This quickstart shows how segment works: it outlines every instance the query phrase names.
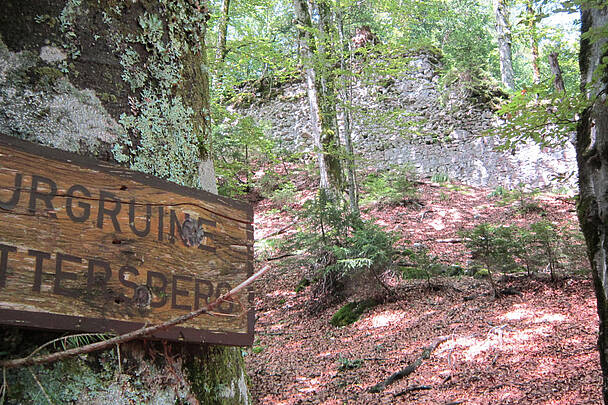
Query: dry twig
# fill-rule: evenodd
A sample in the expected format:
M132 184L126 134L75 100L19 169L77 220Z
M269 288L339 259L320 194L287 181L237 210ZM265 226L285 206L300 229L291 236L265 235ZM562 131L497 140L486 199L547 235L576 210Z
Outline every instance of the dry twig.
M197 310L157 325L143 327L134 331L103 341L90 344L80 347L46 355L35 357L29 357L0 361L0 367L7 368L14 368L54 362L78 355L106 349L110 347L150 335L161 330L177 325L197 317L212 310L221 303L228 300L235 295L248 286L267 271L271 267L268 265L228 292L207 305Z

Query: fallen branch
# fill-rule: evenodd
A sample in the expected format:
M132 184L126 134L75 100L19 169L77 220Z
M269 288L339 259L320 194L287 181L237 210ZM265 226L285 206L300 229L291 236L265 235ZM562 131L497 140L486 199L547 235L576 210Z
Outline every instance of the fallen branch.
M374 393L378 393L382 391L389 385L398 380L411 374L422 364L424 360L429 358L431 353L442 343L449 339L447 337L441 337L436 340L430 345L424 348L422 354L413 362L406 367L393 374L383 381L375 385L369 389L369 392Z
M432 387L427 385L417 385L413 386L410 386L403 390L399 392L394 394L395 397L404 395L410 392L418 391L423 390L428 390L432 389Z
M252 283L269 269L270 265L267 265L240 284L228 292L207 305L197 310L157 325L143 327L134 331L106 340L71 349L46 355L35 357L28 357L16 359L0 361L0 367L7 368L23 367L27 366L50 363L78 355L106 349L119 344L125 343L132 340L148 336L159 331L182 323L197 317L212 310L224 301L227 301Z

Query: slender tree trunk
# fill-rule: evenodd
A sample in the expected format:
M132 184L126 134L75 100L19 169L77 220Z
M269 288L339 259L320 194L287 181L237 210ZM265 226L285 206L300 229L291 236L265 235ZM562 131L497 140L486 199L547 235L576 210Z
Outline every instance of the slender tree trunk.
M221 16L220 18L218 30L218 36L216 52L216 66L221 66L223 63L227 53L226 44L228 21L229 23L229 14L230 0L222 0Z
M319 98L316 83L316 73L314 67L314 42L310 32L312 24L308 7L306 0L293 0L294 9L295 13L298 32L298 45L306 77L306 86L309 105L313 139L316 151L320 178L320 189L328 191L330 188L329 177L324 157L324 149L321 140L321 116L319 108Z
M358 195L357 191L355 157L352 141L351 120L352 90L352 80L350 76L342 74L342 107L341 109L343 121L343 135L346 152L347 178L350 212L359 217L360 213L358 203ZM347 65L346 55L350 56L348 61L351 62L350 57L351 54L350 43L346 38L344 31L343 20L343 16L338 0L337 7L336 18L342 51L340 54L340 63L341 71L345 73Z
M559 64L558 56L558 52L551 52L548 57L549 63L552 73L554 76L554 87L556 92L565 93L565 86L563 78L562 71Z
M538 40L536 22L536 14L531 1L526 2L526 8L527 14L529 31L530 39L530 44L532 55L533 78L533 82L536 84L540 83L541 75L540 76L539 57Z
M608 201L606 197L608 193L608 108L607 104L608 72L602 68L602 59L607 56L606 48L608 41L605 35L592 42L582 34L579 58L581 74L581 85L592 104L584 110L578 125L576 146L579 175L580 196L578 210L579 221L585 237L594 281L599 319L599 334L598 341L603 380L602 390L604 402L608 404ZM608 7L597 8L597 2L589 1L583 4L581 15L581 34L593 31L606 30L608 23Z
M504 86L510 90L514 90L515 86L514 81L514 74L512 64L512 50L511 48L512 42L510 26L508 16L509 16L509 12L506 0L493 0L493 6L496 22L495 27L496 27L499 52L501 75L501 79Z
M320 92L319 98L322 123L322 141L325 152L324 156L328 170L331 186L338 192L343 191L344 175L342 167L341 150L337 117L337 100L335 67L336 63L335 54L336 49L332 41L332 36L335 31L332 21L332 13L329 4L323 0L317 3L319 18L319 45L317 55L317 67L319 72L317 76Z
M314 144L316 149L320 178L320 188L330 195L334 194L334 189L339 189L341 174L341 167L338 159L327 149L333 146L335 139L335 95L333 98L333 114L328 105L331 99L330 95L330 85L333 92L333 82L327 82L322 76L323 71L317 62L315 55L316 48L314 38L311 32L313 28L308 4L306 0L293 0L295 14L298 31L299 47L306 78L306 82ZM325 93L321 92L325 86Z

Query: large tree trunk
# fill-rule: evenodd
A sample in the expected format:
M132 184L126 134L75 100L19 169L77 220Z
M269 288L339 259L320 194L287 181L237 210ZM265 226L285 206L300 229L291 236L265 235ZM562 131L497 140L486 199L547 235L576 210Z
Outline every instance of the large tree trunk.
M608 404L608 108L607 104L608 73L605 69L599 70L606 55L607 38L604 36L592 42L582 35L579 60L580 64L582 89L592 103L583 113L578 125L576 146L579 174L580 199L578 209L579 220L586 240L588 254L592 269L597 301L597 308L600 322L598 343L603 379L603 401ZM584 5L581 12L582 22L581 30L583 34L591 31L605 32L608 21L608 7L596 8L586 8ZM588 1L587 5L592 6L597 2Z
M106 160L124 162L133 168L186 185L202 187L214 192L215 180L209 158L209 99L204 37L205 33L206 9L202 3L187 0L134 2L54 0L4 0L0 17L0 133ZM203 345L141 341L122 345L115 350L87 355L45 366L7 371L8 403L88 403L92 404L121 403L245 404L250 402L240 349ZM20 357L58 334L14 328L0 328L0 352Z
M511 50L512 41L509 20L509 10L505 0L493 0L493 6L496 22L497 39L498 43L501 74L501 79L504 86L510 90L514 90L515 86L514 81L514 74L512 64L512 48Z
M332 38L335 32L332 12L328 2L321 1L317 4L319 19L319 32L317 60L318 73L317 77L320 94L319 98L322 123L321 140L326 152L324 156L328 168L331 185L338 192L342 191L344 182L342 166L339 133L337 121L337 100L335 68L336 64L336 48L332 42Z
M317 86L316 72L314 68L314 41L311 34L312 24L308 7L306 0L293 0L295 14L298 31L298 46L306 77L306 86L309 104L313 140L316 150L320 179L320 188L329 192L330 188L329 176L327 166L324 157L324 148L321 141L322 121L319 105L319 96Z

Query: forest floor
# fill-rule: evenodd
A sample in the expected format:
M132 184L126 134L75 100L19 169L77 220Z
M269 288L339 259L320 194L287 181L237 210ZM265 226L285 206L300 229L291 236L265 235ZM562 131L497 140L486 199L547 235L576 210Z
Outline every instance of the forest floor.
M346 302L366 298L375 291L367 285L360 285L346 301L333 304L314 314L310 312L311 287L295 292L300 279L310 275L306 269L283 266L272 261L273 268L256 286L255 344L245 357L255 403L263 404L597 404L601 403L601 374L596 346L598 324L593 286L583 256L579 265L561 271L558 282L550 282L548 275L497 277L501 288L509 287L519 293L494 299L487 280L464 276L435 278L431 289L425 280L405 280L389 276L396 296L365 312L356 323L343 327L333 327L329 319ZM499 197L490 197L491 190L448 183L442 184L419 183L419 205L368 207L366 217L400 234L411 243L423 243L446 264L468 265L471 258L458 233L460 229L472 227L482 222L524 225L543 218L557 224L576 227L574 202L565 196L544 194L535 196L533 201L543 209L525 213L518 208L522 201L501 202ZM256 205L255 216L256 239L261 239L294 222L291 212L266 199ZM381 393L370 393L369 388L409 365L421 356L426 346L441 342L412 374L389 385ZM312 198L314 191L305 184L299 184L298 200ZM292 211L301 208L299 202L291 204ZM295 232L292 226L285 233Z

